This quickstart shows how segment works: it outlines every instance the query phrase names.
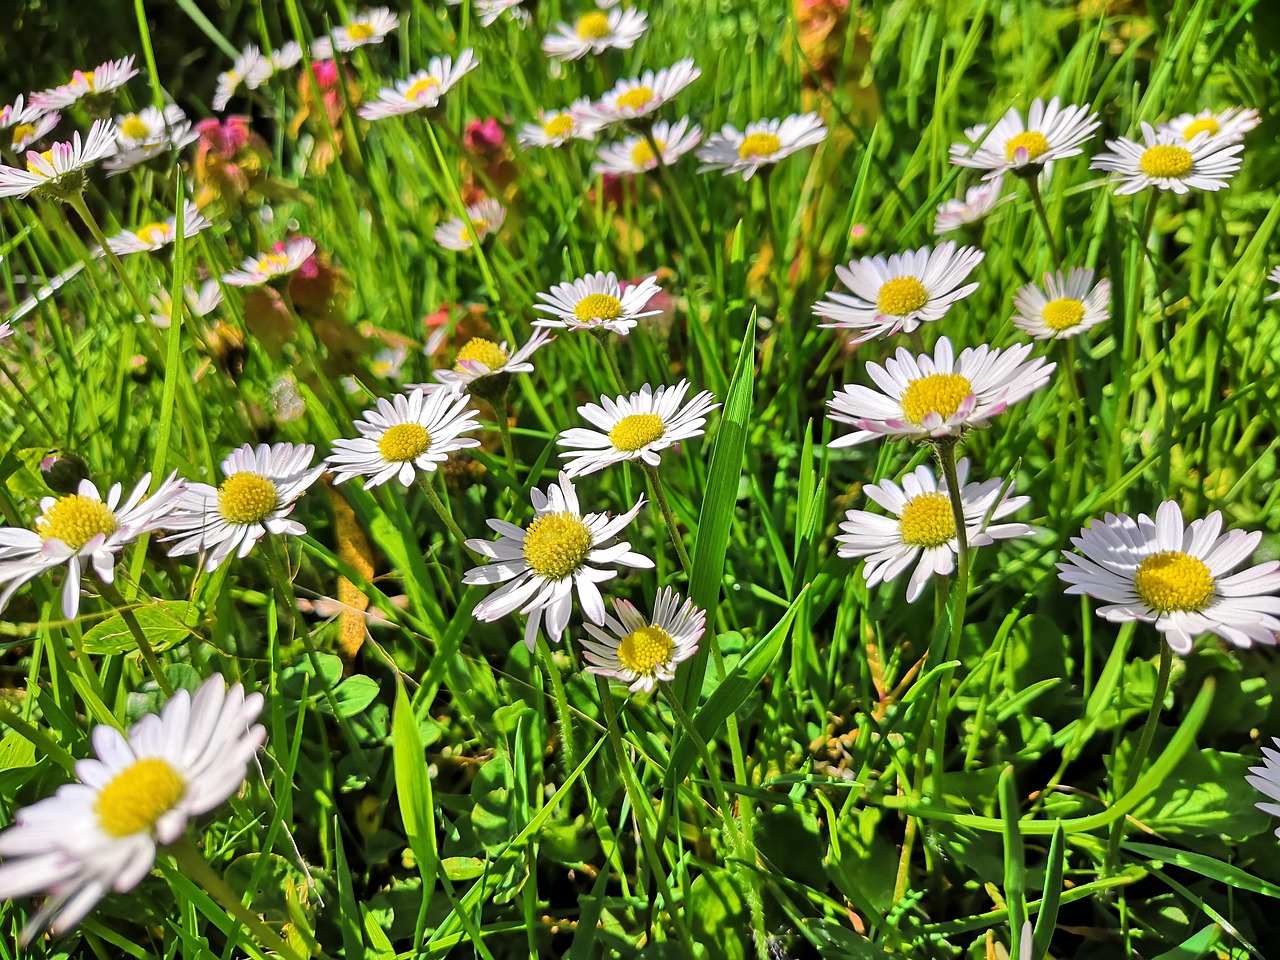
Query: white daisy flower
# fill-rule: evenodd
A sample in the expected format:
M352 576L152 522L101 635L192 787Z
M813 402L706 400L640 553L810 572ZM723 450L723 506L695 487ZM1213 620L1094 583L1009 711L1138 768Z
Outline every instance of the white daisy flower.
M1160 129L1169 129L1185 142L1193 140L1199 133L1207 133L1211 142L1220 143L1234 143L1244 140L1244 135L1262 123L1258 110L1238 107L1232 107L1220 112L1206 109L1194 114L1184 113L1162 125Z
M288 41L277 50L273 50L269 56L269 61L274 71L281 71L290 69L296 66L302 59L302 47L297 41Z
M606 615L601 628L589 623L583 625L592 639L580 638L587 664L585 672L615 679L628 684L631 690L652 692L659 682L669 682L674 679L676 666L694 655L705 629L705 612L693 604L692 600L685 600L669 586L658 593L651 619L645 617L628 600L611 600L616 617Z
M385 87L380 90L377 99L359 108L358 114L365 119L372 121L425 109L434 109L439 105L443 96L466 74L480 64L472 49L467 48L460 53L456 63L449 57L431 57L426 70L420 71L403 80L396 81L394 87Z
M189 314L198 318L210 314L223 300L222 291L216 279L207 279L198 290L190 285L184 285L184 297ZM171 298L166 290L160 289L150 297L153 311L148 317L137 316L136 321L148 320L159 329L167 329L171 324Z
M589 403L578 408L578 413L598 429L571 428L562 432L556 442L566 450L559 455L568 459L563 468L566 475L574 478L601 470L613 464L638 460L652 467L659 466L661 452L676 444L705 433L706 416L720 405L709 391L702 391L685 403L684 399L689 389L689 381L681 380L676 385L659 387L656 391L647 383L636 393L612 399L601 396L601 404Z
M1143 139L1141 143L1122 138L1105 141L1113 152L1099 153L1092 161L1091 168L1119 173L1116 195L1127 195L1151 188L1185 194L1192 190L1216 191L1227 186L1230 176L1240 168L1243 145L1212 138L1206 130L1187 141L1171 129L1156 130L1149 123L1141 122Z
M600 149L597 160L592 166L592 173L623 175L640 174L658 168L658 156L646 137L639 135L629 135L619 143L604 146ZM670 125L665 121L658 121L653 125L652 134L664 165L671 166L682 156L694 148L701 139L701 128L695 124L689 127L689 118L685 117Z
M940 479L923 464L903 478L901 488L890 479L863 487L867 497L891 513L892 517L857 509L848 510L839 528L845 533L836 537L839 557L866 558L863 572L868 588L893 581L914 563L906 594L909 603L917 600L932 575L951 575L959 548L954 512L945 478ZM1030 502L1030 497L999 496L1005 481L999 477L980 483L966 483L969 465L966 458L956 464L968 546L985 546L999 539L1028 536L1035 531L1024 523L989 524L1010 515ZM1014 490L1011 482L1006 494Z
M23 94L18 94L13 104L7 104L0 108L0 130L8 129L13 126L24 123L30 123L46 112L37 107L27 104Z
M53 199L64 199L83 190L89 167L117 151L111 120L96 120L82 143L79 131L74 133L71 142L56 142L49 150L38 153L29 150L26 155L26 170L0 165L0 197L24 197L34 191Z
M597 102L586 107L583 113L603 126L647 116L672 99L702 74L691 59L683 59L669 67L655 72L647 69L639 78L621 80Z
M846 384L829 402L831 420L857 427L857 432L832 440L831 447L851 446L882 437L942 438L961 435L968 428L985 426L990 419L1045 385L1056 365L1041 357L1026 361L1033 345L1019 344L1002 351L985 345L964 349L956 360L950 340L942 335L935 346L935 355L914 356L903 347L883 367L871 361L866 364L867 375L880 389Z
M557 327L572 329L605 330L624 335L636 326L639 318L657 315L661 310L645 310L651 299L661 292L654 276L648 277L623 291L614 272L597 272L575 280L556 284L549 292L537 294L537 299L544 302L533 305L536 311L553 314L555 319L541 318L533 321L534 326Z
M13 335L14 331L10 322L9 321L0 322L0 341L7 339Z
M568 108L561 110L542 111L537 122L526 123L517 134L517 142L525 148L559 146L572 139L593 140L599 127L597 123L586 117L584 112L590 104L590 99L585 97L577 100Z
M122 59L101 64L88 73L75 70L69 83L32 95L31 105L45 111L69 107L84 98L99 97L117 90L139 72L134 66L134 55Z
M398 16L387 7L377 7L358 14L347 23L333 30L332 35L319 38L313 43L311 51L313 59L324 60L331 59L335 48L342 52L349 52L365 45L382 43L385 37L398 28L399 23Z
M946 201L938 207L935 222L934 233L939 236L953 231L963 226L980 221L999 204L1004 186L1003 175L993 179L984 181L968 189L963 200L955 199Z
M271 60L256 45L246 45L239 56L234 60L230 69L219 74L212 103L213 109L218 112L225 110L230 101L241 89L250 90L257 89L271 77L275 70Z
M464 584L504 584L475 607L473 614L479 621L490 622L515 612L528 616L524 637L527 648L534 650L538 629L545 615L547 637L557 643L569 622L575 588L587 619L596 624L603 623L607 614L597 585L617 575L616 565L642 569L653 569L653 560L631 551L629 542L611 542L635 517L645 502L643 495L629 511L611 519L607 513L582 513L571 478L562 472L557 483L550 484L545 494L536 488L530 492L536 516L526 529L498 519L489 519L486 524L501 536L498 540L468 539L465 545L494 562L468 570L463 579Z
M440 369L432 372L438 384L408 384L409 389L441 389L456 393L463 393L476 381L491 376L533 372L534 366L529 360L533 353L553 337L548 330L536 330L526 343L514 352L510 354L506 340L498 343L476 336L459 348L453 369Z
M631 8L606 11L597 10L581 14L573 24L558 22L542 41L542 50L548 56L567 61L579 59L589 54L597 55L608 49L630 49L647 29L647 13Z
M1272 270L1267 279L1273 283L1280 284L1280 265ZM1264 298L1268 301L1273 301L1280 300L1280 289Z
M528 11L522 7L523 0L475 0L473 7L480 20L482 26L486 27L490 26L505 13L523 29L529 23L530 17ZM459 5L462 0L448 0L453 5Z
M297 501L326 469L324 465L311 466L315 451L313 446L278 443L274 445L261 444L255 448L246 444L230 453L220 466L226 478L218 487L202 483L188 482L165 526L174 533L165 540L175 541L169 549L169 556L181 556L199 552L205 555L205 566L211 572L232 555L243 559L265 534L298 536L307 532L304 525L289 518Z
M153 221L132 231L124 231L107 239L107 246L119 256L142 252L156 251L174 242L177 236L177 221L175 216L162 221ZM184 200L183 227L184 237L189 238L213 225L201 214L198 208L191 200Z
M1245 778L1249 784L1272 800L1280 801L1280 751L1267 747L1262 747L1263 761L1260 765L1249 768L1250 775ZM1258 802L1254 805L1262 811L1273 816L1280 816L1280 803ZM1272 738L1275 745L1280 748L1280 738ZM1280 838L1280 829L1276 829L1276 836Z
M314 253L316 248L314 241L307 237L295 237L277 246L275 251L248 257L238 269L223 275L223 282L229 285L243 287L259 286L276 278L296 272Z
M241 787L250 763L265 739L265 728L256 722L264 702L260 693L246 694L239 683L227 688L221 674L205 681L193 696L179 689L158 714L148 714L124 733L104 723L91 732L94 756L76 761L77 782L61 785L53 796L16 811L14 825L0 834L0 897L6 900L44 892L45 900L18 939L24 949L44 929L61 936L79 923L109 891L124 893L143 881L154 865L157 849L181 839L190 820L216 808Z
M468 409L469 396L445 391L415 391L397 395L390 400L379 398L375 409L362 412L362 420L354 424L361 437L334 440L334 451L324 461L335 474L334 483L340 483L358 476L364 476L366 489L396 477L405 488L413 483L418 470L432 472L455 451L480 446L480 440L461 435L481 429L473 410Z
M985 256L977 247L959 247L952 241L945 241L931 251L929 247L890 256L865 257L835 268L836 275L853 294L830 293L827 300L820 301L813 306L814 314L836 321L820 326L857 331L850 343L855 344L900 332L911 333L924 323L939 320L958 301L976 290L979 283L963 283Z
M1106 278L1093 285L1094 270L1075 268L1065 275L1061 272L1044 274L1044 289L1033 283L1022 287L1014 297L1016 312L1012 318L1014 325L1035 339L1064 339L1081 333L1109 319L1110 283Z
M20 586L44 572L65 564L67 569L62 598L62 612L67 619L74 619L79 607L81 577L85 563L91 565L101 581L112 583L116 558L122 548L142 535L163 526L184 483L171 474L152 495L146 493L152 476L148 473L139 481L128 498L121 503L121 484L112 485L104 502L96 486L88 478L80 482L77 493L58 497L46 497L40 501L41 514L31 529L0 527L0 584L6 584L0 594L0 613Z
M0 130L11 130L9 137L9 149L15 154L21 154L27 147L41 139L53 130L61 120L61 114L55 111L46 111L34 106L25 106L24 97L20 93L12 105L7 105L0 109Z
M1063 552L1066 562L1057 564L1060 578L1069 585L1065 593L1087 595L1106 602L1096 613L1111 622L1135 620L1151 623L1162 633L1174 652L1186 657L1196 637L1212 632L1238 647L1247 648L1255 644L1274 646L1280 627L1280 598L1271 594L1280 589L1280 561L1268 561L1229 576L1230 571L1249 558L1262 540L1262 532L1230 531L1220 536L1223 518L1218 510L1185 526L1180 506L1172 500L1159 505L1155 517L1106 514L1102 522L1094 521L1071 541L1084 556Z
M1038 174L1046 163L1083 153L1082 144L1091 137L1099 125L1096 113L1091 113L1088 107L1076 105L1061 106L1058 97L1053 97L1046 106L1038 97L1032 102L1025 125L1019 110L1011 107L989 132L984 124L966 130L966 136L975 143L951 145L952 164L984 170L983 179L992 179L1010 171L1023 175Z
M167 152L179 150L200 138L181 108L171 104L162 111L152 106L136 113L116 117L115 133L120 151L103 163L103 167L113 176Z
M500 202L492 198L486 198L465 208L465 213L478 239L482 242L489 236L496 233L505 221L506 211ZM451 216L434 230L433 237L438 244L448 249L459 251L470 249L472 245L471 231L460 217Z
M791 115L784 119L770 119L757 121L748 125L745 131L739 131L731 125L725 124L719 133L710 134L706 143L698 152L698 158L703 162L697 172L722 170L725 176L740 172L747 181L763 166L776 163L799 150L822 142L827 136L825 125L815 112L801 115Z

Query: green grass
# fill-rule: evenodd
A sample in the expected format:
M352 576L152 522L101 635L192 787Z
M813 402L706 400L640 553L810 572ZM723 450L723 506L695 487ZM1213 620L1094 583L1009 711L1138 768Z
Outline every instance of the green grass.
M277 76L248 102L271 157L253 198L207 208L217 226L168 252L123 259L143 297L228 270L293 230L313 238L341 275L335 296L289 326L255 316L234 287L215 313L153 328L101 258L23 314L0 349L0 507L9 526L29 527L48 493L37 462L51 448L79 455L99 486L170 472L216 484L221 458L243 442L313 443L322 457L363 409L400 388L374 371L373 355L392 341L414 344L398 382L423 382L478 330L524 342L538 291L595 269L635 278L660 269L675 312L669 325L649 321L616 345L628 391L687 378L722 402L705 435L665 455L660 473L693 564L686 576L657 506L646 506L624 536L658 565L605 585L645 609L668 583L708 610L703 647L661 695L636 695L584 673L577 612L564 645L525 650L519 618L477 623L470 611L490 591L460 582L471 561L416 487L337 488L370 545L371 577L319 484L294 511L308 535L266 541L210 575L151 539L122 554L116 584L173 686L191 689L215 671L266 694L267 746L243 791L193 828L207 863L295 950L335 957L985 957L1030 918L1036 957L1267 958L1279 937L1274 827L1243 775L1279 728L1275 657L1202 638L1191 656L1173 659L1167 694L1153 712L1163 640L1147 625L1110 625L1064 591L1052 564L1089 519L1178 500L1189 518L1220 509L1228 526L1268 533L1257 561L1278 555L1276 310L1265 276L1277 259L1277 14L1265 0L1083 3L982 0L871 2L841 14L820 50L783 0L638 0L652 26L635 48L550 69L538 43L553 21L578 9L551 0L525 31L426 1L405 6L396 36L351 56L352 86L366 99L436 55L474 46L482 65L446 96L443 114L364 123L349 109L290 128L301 99L289 76ZM836 556L833 537L846 509L868 507L862 486L931 462L930 449L897 440L836 449L825 401L910 337L848 348L810 312L850 258L932 245L933 210L977 180L947 159L964 128L1053 95L1097 109L1104 125L1082 156L1057 163L1044 197L1067 264L1092 267L1112 281L1111 320L1075 342L1073 381L1058 343L1035 348L1061 364L1051 384L963 441L976 478L1011 478L1036 535L976 550L963 620L946 579L908 605L902 581L868 590L859 564ZM0 806L6 818L66 783L95 723L126 725L164 701L123 616L90 585L75 622L60 617L61 572L21 589L0 622ZM688 55L703 73L663 116L689 115L705 129L817 109L831 134L752 182L696 172L693 156L613 197L590 172L593 144L524 152L514 142L521 122ZM529 491L555 480L558 432L581 424L578 405L619 393L592 337L563 329L510 389L515 471L509 469L492 408L478 401L486 444L432 480L466 535L488 538L487 517L530 521ZM263 951L198 880L165 855L136 891L109 896L71 936L16 948L31 899L0 905L0 957L238 957ZM1264 109L1228 190L1160 198L1149 237L1140 230L1150 194L1118 198L1086 161L1110 139L1189 111L1238 105ZM968 236L986 251L977 290L921 336L1005 348L1024 339L1010 321L1016 290L1055 267L1025 185L1010 183L1011 198ZM87 259L87 240L73 211L44 201L0 201L0 311L8 317L41 283ZM472 118L503 121L506 226L480 257L437 247L431 230L482 186L458 139ZM323 17L290 1L227 12L184 1L193 40L225 69L227 47L312 39L357 8L336 3ZM188 151L181 165L92 181L86 199L108 234L171 214L187 184L203 185ZM191 116L207 116L211 87L191 87L182 62L145 63L146 31L134 47L142 71L127 93L139 107L178 89ZM346 575L381 616L355 658L342 656L339 621L298 609L337 594ZM624 511L649 489L643 471L616 466L578 481L585 510ZM450 340L437 358L421 354L425 317L448 305ZM286 419L274 399L283 376L296 381L306 413ZM318 173L315 146L337 132L342 156ZM49 63L46 86L85 62Z

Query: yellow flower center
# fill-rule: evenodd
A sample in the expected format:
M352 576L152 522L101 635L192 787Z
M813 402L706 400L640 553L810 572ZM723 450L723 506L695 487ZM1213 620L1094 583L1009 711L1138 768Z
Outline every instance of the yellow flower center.
M166 761L160 758L150 757L137 761L117 775L100 791L94 806L99 828L110 837L119 838L152 831L161 817L173 809L185 795L187 786L180 774Z
M631 157L634 167L643 168L654 162L656 155L647 140L639 140L631 151ZM665 151L666 145L665 141L658 139L654 139L660 151Z
M666 430L666 425L661 416L653 413L641 413L625 416L610 430L608 437L615 449L625 452L633 452L662 438Z
M1211 116L1204 118L1198 119L1187 125L1184 131L1184 140L1189 141L1199 134L1207 131L1211 136L1216 135L1220 129L1220 125L1216 118Z
M568 512L555 512L536 518L526 531L523 547L523 555L530 568L535 574L548 580L559 580L569 576L582 567L592 547L592 534L580 518Z
M83 81L89 91L92 92L96 90L96 83L95 76L93 71L87 72L88 73L77 70L73 72L72 84L77 80Z
M39 155L51 166L53 165L52 156L52 149L43 151ZM26 163L27 170L32 173L43 174L43 172L37 169L33 161L28 159Z
M894 277L881 286L877 299L877 308L881 313L899 316L905 316L925 306L929 300L929 295L923 284L914 276Z
M1134 586L1139 597L1149 607L1161 614L1180 611L1197 612L1208 606L1215 594L1215 582L1206 565L1199 559L1180 551L1164 551L1147 557L1140 564L1134 576Z
M1013 162L1018 149L1025 149L1030 160L1035 160L1049 149L1049 144L1046 137L1038 131L1026 131L1010 138L1006 143L1006 158L1009 162Z
M430 435L426 429L417 423L402 423L390 427L379 442L379 451L388 462L406 462L414 460L428 450L432 442Z
M1082 321L1085 311L1083 303L1079 300L1072 298L1060 298L1048 302L1043 309L1043 320L1046 326L1055 331L1060 331L1072 328Z
M654 92L651 88L644 86L638 86L617 97L616 103L618 107L627 109L638 110L646 106L654 97Z
M1145 150L1140 159L1139 164L1143 173L1153 178L1184 178L1191 172L1193 165L1193 157L1189 151L1181 147L1170 145L1156 145Z
M275 484L268 478L249 472L241 472L230 475L218 488L218 510L222 517L231 524L248 525L262 523L279 505L279 495Z
M34 124L28 123L21 123L14 127L12 133L12 143L17 144L30 137L34 134L35 130Z
M490 220L483 218L475 218L470 221L473 228L477 235L483 237L490 228Z
M507 363L508 353L498 344L483 338L472 338L458 351L455 369L460 372L469 372L462 365L462 361L479 362L492 371L498 370Z
M119 527L119 523L111 509L101 500L78 494L72 494L59 499L44 512L36 529L43 540L56 539L63 541L70 549L77 551L99 534L110 535Z
M562 113L545 122L543 128L544 134L550 138L559 138L569 135L574 127L574 121L571 115Z
M169 241L169 226L162 222L152 222L141 227L135 232L139 239L148 244L157 244Z
M745 137L739 148L739 155L741 159L747 159L751 157L769 157L781 148L781 140L776 136L769 133L756 133Z
M969 380L963 376L955 373L945 374L935 373L909 381L900 399L904 415L909 422L917 426L921 425L929 414L936 413L945 420L955 414L963 402L972 392L972 386Z
M346 31L349 38L353 40L361 41L370 39L376 33L373 27L370 23L361 21L352 23L348 26Z
M639 628L621 639L617 649L617 657L620 663L640 676L655 676L658 667L668 664L675 645L673 639L667 631L655 624Z
M440 86L439 81L433 77L428 77L417 81L407 89L405 95L407 99L416 101L424 97L435 88Z
M578 320L585 322L595 319L610 321L615 320L622 316L623 310L622 302L618 298L608 294L597 293L588 295L580 300L574 308L574 313Z
M150 128L144 120L136 114L130 114L122 119L119 124L119 130L125 137L136 140L146 138L150 133Z
M258 266L259 272L270 273L281 273L286 271L289 266L289 259L287 255L280 253L272 253L268 254L263 254L259 259Z
M579 38L586 40L598 39L608 36L610 32L607 15L603 12L595 11L585 14L578 18L575 24L575 30Z
M957 532L952 505L948 496L940 492L922 493L906 502L899 519L899 530L903 541L908 545L927 548L942 546L954 538Z

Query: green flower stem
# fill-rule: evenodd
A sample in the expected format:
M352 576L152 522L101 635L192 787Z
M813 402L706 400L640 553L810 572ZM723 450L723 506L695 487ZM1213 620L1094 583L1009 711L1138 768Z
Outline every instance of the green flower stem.
M99 588L102 596L122 618L137 644L140 652L155 680L167 699L174 695L174 689L169 681L155 652L134 614L131 606L123 597L113 583L101 582Z
M624 378L617 358L616 347L608 331L601 329L594 329L592 333L604 354L609 371L615 383L615 388L621 393L626 391Z
M1039 172L1034 175L1025 177L1034 207L1044 232L1055 265L1059 270L1063 269L1064 263L1062 252L1058 246L1051 226L1048 217L1039 184Z
M512 477L516 477L516 461L509 421L509 411L505 389L502 394L491 401L494 410L498 428L501 436L507 468Z
M538 630L537 651L546 662L553 689L553 697L558 720L560 724L566 777L570 776L578 764L578 751L572 723L572 714L568 703L566 690L561 672L554 659L554 653L542 630Z
M661 180L669 199L676 208L689 236L690 244L699 255L709 283L714 285L715 275L710 256L703 238L674 178L663 157L662 150L654 137L652 130L652 123L645 123L642 129L642 133L654 155Z
M692 577L692 565L681 536L677 519L665 493L659 474L658 468L640 460L641 467L651 483L655 500L659 507L686 577Z
M82 192L73 192L67 199L67 203L76 211L116 272L131 298L139 314L145 318L151 311L147 303L142 297L132 278L126 272L120 259L108 245L107 240L100 226L86 204Z
M696 727L680 701L667 684L661 682L659 686L667 702L687 736L691 738L697 748L704 767L709 775L716 794L719 813L726 833L731 840L737 856L745 861L748 856L737 821L733 814L733 804L720 776L719 769L710 751L709 746Z
M430 481L422 471L417 471L415 477L418 487L424 494L434 510L449 530L460 548L464 549L473 554L475 553L466 544L466 537L452 516L447 507L439 495L434 489Z

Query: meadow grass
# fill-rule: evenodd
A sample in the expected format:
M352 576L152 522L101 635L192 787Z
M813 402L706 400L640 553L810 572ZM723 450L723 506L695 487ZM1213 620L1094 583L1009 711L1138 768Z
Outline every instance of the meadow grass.
M310 443L323 458L364 410L448 365L469 336L525 343L539 291L601 269L634 279L658 272L664 311L621 339L560 328L500 403L475 399L483 440L413 486L316 483L293 512L306 534L267 538L211 572L149 535L122 552L113 589L90 577L75 619L60 614L62 573L35 578L12 598L1 622L0 805L8 817L69 781L97 723L123 728L215 673L265 695L266 745L240 792L189 830L200 849L164 849L141 887L107 897L71 935L14 946L34 906L25 896L0 906L0 957L256 957L279 947L299 957L937 957L1174 958L1275 956L1280 878L1270 820L1244 775L1279 729L1273 652L1203 639L1183 658L1147 624L1097 619L1092 600L1067 595L1053 565L1090 520L1178 501L1188 519L1221 510L1227 527L1267 532L1255 562L1276 557L1276 307L1267 305L1278 218L1276 118L1247 135L1241 169L1222 192L1117 194L1088 160L1110 139L1191 111L1278 103L1274 15L1265 0L1055 3L1014 0L783 3L779 0L636 0L650 27L635 47L553 67L538 45L551 24L581 11L554 0L538 4L530 27L418 0L386 41L350 53L328 114L291 68L232 104L263 138L242 197L186 151L114 178L92 173L85 200L105 235L170 216L193 189L214 226L162 250L107 262L71 207L40 199L0 201L0 305L17 332L0 345L0 506L7 526L28 528L79 457L100 489L150 473L218 485L220 461L242 443ZM825 403L899 347L1025 343L1011 319L1016 291L1062 265L1092 268L1111 281L1110 320L1071 341L1037 341L1035 353L1059 364L1049 384L962 439L976 479L1000 478L1031 500L1016 516L1033 534L970 551L968 576L936 577L913 604L900 581L872 588L833 542L845 509L869 507L864 487L933 464L933 446L899 439L841 448ZM490 589L461 582L476 560L441 519L433 497L465 536L490 540L489 517L529 525L531 491L556 481L559 432L583 425L578 405L685 378L720 401L704 435L665 452L658 475L689 565L671 540L651 474L627 463L578 480L583 510L621 512L649 498L623 537L656 563L604 585L643 609L669 584L708 614L699 652L650 695L585 672L578 612L563 643L522 644L523 619L472 616ZM860 256L932 246L935 209L979 179L947 156L966 128L1053 96L1097 110L1100 132L1041 181L1050 243L1025 183L1010 176L1004 202L962 236L985 251L976 291L917 332L848 346L848 331L821 329L811 306L839 286L832 268ZM814 109L828 137L752 179L695 173L696 161L606 183L589 171L599 141L539 150L516 147L521 123L688 55L703 72L662 115L692 117L706 131ZM225 285L222 306L202 317L183 306L183 284L221 275L294 233L315 239L323 290L267 300ZM256 4L221 22L203 5L177 0L221 70L244 44L311 43L356 10ZM350 101L471 46L481 62L434 111L366 123ZM139 65L120 102L140 107L177 97L193 118L210 116L211 89L191 89L181 64L153 62L143 0L136 2ZM432 238L437 224L496 191L507 220L478 250L447 251ZM500 146L466 138L470 122L494 117L506 130ZM49 64L49 87L86 63ZM265 944L246 912L284 941ZM160 309L170 325L134 321Z

